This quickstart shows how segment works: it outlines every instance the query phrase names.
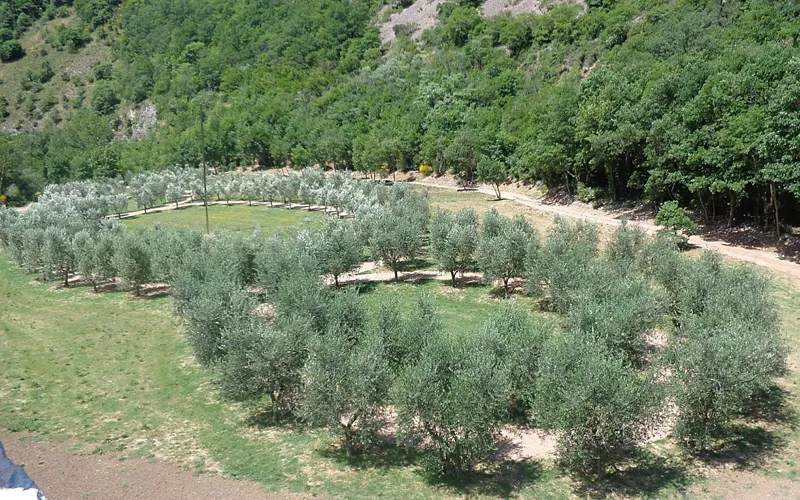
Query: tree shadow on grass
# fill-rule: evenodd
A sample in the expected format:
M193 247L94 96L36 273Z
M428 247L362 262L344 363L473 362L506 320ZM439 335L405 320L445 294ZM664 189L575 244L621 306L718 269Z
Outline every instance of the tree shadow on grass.
M787 425L792 428L796 427L798 420L797 411L791 405L788 400L790 396L790 392L776 385L774 385L756 394L750 401L750 403L744 412L745 420L751 422L762 422L766 423Z
M428 478L426 482L443 487L458 495L471 496L488 496L506 498L513 496L521 489L542 480L542 467L540 463L535 461L506 461L497 464L484 471L474 471L458 477L452 477L448 476L436 478Z
M348 455L344 447L335 445L319 451L320 456L331 459L356 469L384 469L406 467L413 465L419 461L420 451L410 448L401 446L391 440L382 440L366 447L359 452Z
M796 429L798 418L797 412L788 401L790 393L776 384L755 395L743 412L742 418L728 427L717 439L712 450L697 453L697 458L705 463L718 466L731 465L740 469L747 469L760 467L769 459L777 454L788 445L787 438L783 436L781 431L786 428Z
M650 497L657 496L667 489L681 491L690 485L691 478L687 472L685 465L673 462L663 457L643 449L629 465L609 475L599 479L581 479L577 490L578 496L593 498L624 497Z
M303 426L299 419L291 411L284 409L274 409L269 406L259 406L250 410L244 420L245 426L261 429L273 429L277 428L287 430L293 430Z
M738 469L750 469L759 467L776 454L788 444L786 439L775 432L764 428L740 424L733 424L725 434L719 437L712 450L707 450L696 453L696 458L709 465L716 466L733 466Z

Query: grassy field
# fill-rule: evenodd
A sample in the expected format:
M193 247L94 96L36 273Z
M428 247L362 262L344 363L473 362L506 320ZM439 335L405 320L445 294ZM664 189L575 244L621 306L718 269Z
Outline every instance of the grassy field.
M155 457L175 462L188 469L256 480L269 490L287 490L349 497L393 497L440 498L464 495L496 497L512 494L532 498L564 498L588 493L548 461L534 462L513 468L491 480L479 477L466 484L429 484L420 474L416 458L391 447L379 456L352 461L334 447L328 434L266 423L255 410L218 399L213 373L198 367L171 311L171 298L136 299L123 292L94 294L87 288L60 289L34 281L0 253L0 412L0 432L31 431L35 439L68 440L76 453L110 454L117 457ZM800 291L796 283L777 280L775 295L790 352L790 374L780 382L783 390L764 419L732 443L731 451L705 462L686 462L668 441L656 443L651 449L679 465L650 471L646 480L627 478L630 484L610 485L615 491L661 497L673 496L688 484L688 493L712 498L743 474L755 489L800 478L800 429L794 423L798 408L800 335ZM407 311L422 292L433 295L447 332L458 335L474 330L488 316L498 311L501 301L488 286L475 284L453 289L443 282L358 284L369 306L388 296ZM218 229L248 232L259 226L265 231L322 217L318 212L238 206L215 206L213 224ZM204 228L203 208L190 208L131 219L131 225L154 224ZM473 200L489 204L488 195L432 192L432 203L454 209ZM534 299L518 297L518 305L541 315ZM500 201L504 213L514 212L514 205ZM536 225L543 224L551 218L543 214Z
M269 208L262 206L230 205L209 205L209 220L211 231L227 231L246 235L260 229L263 234L272 234L279 229L291 226L296 227L304 225L312 225L320 220L323 216L322 212L302 209ZM183 208L133 217L124 219L125 224L131 227L151 226L158 224L167 228L177 228L190 229L205 232L205 215L203 206L192 206Z
M332 441L324 432L290 431L260 424L257 414L241 406L218 400L212 374L196 365L172 315L170 298L136 299L123 292L95 294L85 287L60 291L33 281L0 253L0 350L3 354L0 377L0 431L29 431L44 439L72 440L75 452L164 458L199 472L223 472L230 476L257 480L270 490L286 489L358 497L408 497L407 491L417 491L416 497L445 497L457 492L491 492L503 484L428 485L419 474L413 458L392 449L378 462L351 462L331 447ZM411 304L421 290L435 294L447 329L471 328L470 322L457 320L471 314L489 314L500 306L485 287L468 288L456 299L444 284L426 283L417 288L411 285L379 285L369 292L368 301L376 300L379 294L392 294L404 304ZM538 475L530 477L524 491L538 497L563 497L567 490L552 466L546 465Z

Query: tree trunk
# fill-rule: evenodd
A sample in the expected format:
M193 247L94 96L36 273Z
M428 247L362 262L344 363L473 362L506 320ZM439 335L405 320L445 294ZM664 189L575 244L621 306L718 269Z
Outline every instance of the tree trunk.
M508 298L509 294L509 288L508 284L509 282L509 278L504 278L503 277L505 298Z
M338 290L339 286L339 282L338 277L339 275L337 274L335 274L333 275L335 283L335 286Z
M397 281L398 281L398 271L396 267L395 266L394 273L394 280Z
M450 271L451 275L451 285L454 289L456 286L456 271Z
M770 182L770 190L772 203L774 210L776 237L780 237L780 229L779 208L777 200L777 191L774 182Z
M64 276L64 287L67 288L69 287L68 276L69 278L69 266L67 266L65 267Z
M179 207L179 204L177 200L176 199L175 206L176 204L176 209L180 208Z
M147 214L147 207L145 204L144 209L144 214Z
M713 195L712 195L711 199L712 207L712 219L715 223L716 221L716 201Z
M707 225L709 221L707 205L704 203L702 195L700 191L698 191L697 194L698 200L700 204L704 214L704 220Z
M736 206L736 194L733 192L731 192L729 198L729 215L727 227L732 229L733 224Z

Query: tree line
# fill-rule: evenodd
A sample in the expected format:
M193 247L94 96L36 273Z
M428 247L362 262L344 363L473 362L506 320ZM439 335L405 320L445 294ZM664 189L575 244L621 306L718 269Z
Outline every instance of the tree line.
M157 228L136 231L123 229L87 182L48 190L43 200L24 213L0 209L0 242L11 258L29 271L66 281L73 272L95 286L117 276L137 293L143 284L154 281L170 283L175 311L199 362L216 374L224 397L266 407L276 416L294 418L337 435L346 454L369 453L386 444L385 421L395 419L397 446L419 450L424 471L434 476L461 476L490 461L506 425L523 422L557 436L559 461L570 471L599 478L618 465L636 460L636 452L660 425L672 425L672 435L692 453L716 449L785 371L786 354L768 278L750 266L725 264L717 254L707 253L696 259L683 256L669 232L654 238L623 224L602 248L595 225L560 220L543 236L521 217L507 218L491 209L479 220L473 211L429 213L425 195L409 187L339 179L350 217L328 216L320 228L239 237L221 233L205 236L195 232ZM356 288L327 285L323 277L352 271L363 259L366 242L373 257L390 266L424 252L426 238L432 258L453 277L477 265L488 280L541 299L543 308L562 318L553 322L531 314L514 300L504 301L500 312L461 334L444 330L433 297L422 295L408 312L388 298L369 308Z
M701 0L612 0L553 6L545 14L479 16L477 1L445 2L439 9L439 23L416 43L401 33L390 45L382 45L373 22L382 3L319 0L289 7L284 1L241 2L190 0L173 9L169 0L123 3L116 19L122 34L114 40L115 59L107 87L116 96L111 105L153 102L168 126L139 142L106 142L91 145L90 150L110 147L118 156L118 169L134 172L176 164L200 164L199 107L206 110L206 159L224 168L256 162L265 166L330 166L371 172L416 169L423 165L467 179L540 181L565 189L583 200L640 199L658 204L672 199L695 209L701 219L727 224L750 221L781 233L783 224L794 222L800 186L798 137L797 74L800 7L790 0L730 0L724 3ZM22 156L12 169L15 179L0 182L2 191L13 185L30 194L45 183L92 176L91 171L78 169L84 155L64 155L75 141L60 139L66 133L57 129L8 139Z

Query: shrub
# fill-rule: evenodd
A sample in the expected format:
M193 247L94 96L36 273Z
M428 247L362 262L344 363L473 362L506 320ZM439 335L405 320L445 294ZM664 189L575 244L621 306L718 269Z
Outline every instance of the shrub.
M21 58L25 55L25 51L19 41L15 40L9 40L0 44L0 61L5 62L11 62Z
M422 175L426 177L433 173L433 167L426 163L424 163L419 166L419 171Z
M603 195L603 192L602 188L588 186L583 183L578 183L576 195L576 198L580 201L584 203L592 203L601 199Z
M661 204L655 219L655 224L664 226L670 231L683 237L683 245L685 246L688 241L688 237L696 233L698 227L696 223L689 218L689 210L680 207L677 201L668 201Z
M111 83L104 80L97 83L92 95L92 107L100 114L110 114L115 112L117 106L120 102L116 87Z

